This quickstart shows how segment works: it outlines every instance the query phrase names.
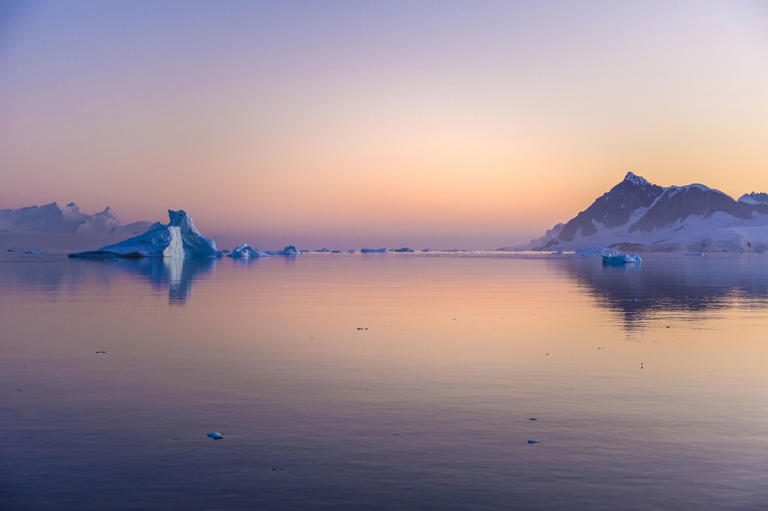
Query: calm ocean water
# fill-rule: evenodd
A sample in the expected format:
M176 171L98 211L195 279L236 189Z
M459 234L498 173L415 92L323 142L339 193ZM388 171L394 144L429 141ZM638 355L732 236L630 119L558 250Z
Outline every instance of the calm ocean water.
M648 256L640 269L603 268L598 259L570 257L387 256L307 256L240 263L232 260L174 265L158 260L107 262L5 257L0 264L0 510L124 510L337 509L752 510L768 508L768 256ZM219 430L226 438L216 442L205 435Z

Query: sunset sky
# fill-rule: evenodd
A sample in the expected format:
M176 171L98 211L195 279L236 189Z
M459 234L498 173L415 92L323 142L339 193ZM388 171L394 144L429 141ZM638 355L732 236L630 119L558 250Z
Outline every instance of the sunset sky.
M112 205L126 221L163 219L167 208L187 208L203 231L228 241L247 241L256 246L413 246L493 248L524 241L578 212L621 179L628 168L661 185L703 182L736 196L752 190L768 191L768 1L613 2L413 1L199 2L99 1L16 2L0 2L0 209L56 201L77 201L86 212Z

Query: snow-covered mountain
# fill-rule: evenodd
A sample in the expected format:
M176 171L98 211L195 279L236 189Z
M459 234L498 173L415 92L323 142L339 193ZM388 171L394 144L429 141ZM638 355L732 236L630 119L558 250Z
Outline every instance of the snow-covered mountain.
M40 233L73 234L87 236L130 235L146 230L151 224L150 222L136 222L128 224L123 224L115 212L109 206L99 213L91 214L83 213L73 201L61 208L56 202L37 206L32 206L15 209L0 209L0 232L13 233L33 232Z
M720 191L701 184L663 187L651 183L629 171L623 180L596 200L586 209L564 224L558 224L541 237L532 241L528 248L536 250L561 250L578 249L590 246L604 246L627 250L669 251L680 250L711 251L768 251L768 194L753 192L742 196L738 201Z

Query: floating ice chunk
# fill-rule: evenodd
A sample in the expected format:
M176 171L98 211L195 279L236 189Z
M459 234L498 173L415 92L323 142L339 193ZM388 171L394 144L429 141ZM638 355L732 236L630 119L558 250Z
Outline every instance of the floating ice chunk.
M285 247L282 251L282 255L287 256L297 256L301 254L301 251L293 245L290 245Z
M269 257L269 253L259 250L255 249L251 247L248 244L244 244L233 249L228 255L230 257L234 259L252 259L265 257Z
M603 260L603 265L612 266L637 265L641 265L642 259L640 256L631 254L621 254L619 255L603 255L602 262Z
M215 440L219 440L224 438L224 435L218 432L211 432L206 434L206 436Z
M393 252L400 253L411 253L415 252L415 250L411 248L407 247L401 247L403 248L398 248L393 250Z
M17 253L27 255L43 255L46 251L43 249L34 248L28 249L19 249L11 248L6 251L13 253Z
M387 248L380 248L376 249L372 248L363 248L359 251L363 254L381 253L385 253L387 252Z
M534 439L530 439L526 441L528 442L526 443L531 444L536 444L540 443L540 440Z

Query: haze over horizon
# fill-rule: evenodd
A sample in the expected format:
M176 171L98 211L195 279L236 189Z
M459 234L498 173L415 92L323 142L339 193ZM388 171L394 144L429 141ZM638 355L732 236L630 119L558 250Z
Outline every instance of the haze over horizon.
M305 246L424 246L490 248L528 241L557 222L567 220L621 180L628 169L662 186L702 182L736 197L750 191L768 191L768 58L768 4L757 2L649 2L627 6L608 2L526 4L514 2L297 2L293 3L4 2L0 13L0 209L72 200L91 213L112 205L124 220L164 220L168 208L185 208L207 234L271 247L289 243Z

